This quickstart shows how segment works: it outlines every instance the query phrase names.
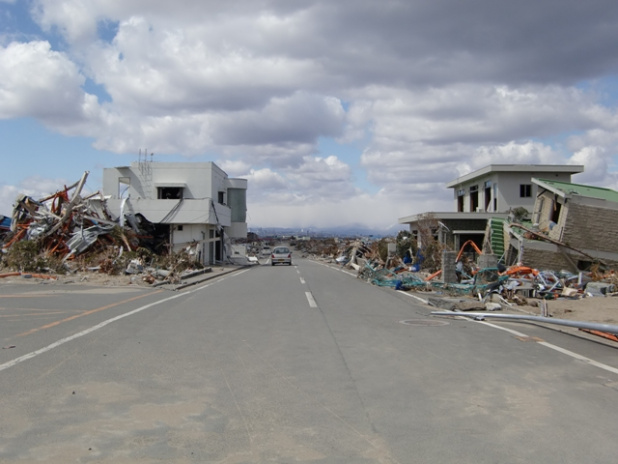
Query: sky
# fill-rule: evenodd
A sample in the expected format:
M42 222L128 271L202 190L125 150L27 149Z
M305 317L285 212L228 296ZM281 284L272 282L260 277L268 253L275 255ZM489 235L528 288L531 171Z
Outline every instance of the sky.
M248 179L248 227L323 227L356 224L385 230L413 213L454 211L453 191L445 183L489 164L582 164L586 171L573 177L574 182L618 189L618 3L614 0L465 0L35 0L0 0L0 214L10 215L18 193L41 198L79 180L87 170L86 193L101 190L102 169L137 162L140 153L152 153L154 162L215 162L231 177Z

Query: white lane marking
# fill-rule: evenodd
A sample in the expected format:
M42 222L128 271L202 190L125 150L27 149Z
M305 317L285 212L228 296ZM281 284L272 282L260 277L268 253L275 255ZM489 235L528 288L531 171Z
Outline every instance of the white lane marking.
M594 360L590 358L580 355L576 353L557 346L544 341L540 341L536 343L557 351L564 354L599 368L613 373L618 375L618 369L600 362Z
M104 321L87 329L65 338L59 340L49 345L48 346L24 355L6 363L0 365L0 371L7 369L27 360L49 351L75 339L80 338L104 327L111 323L140 312L151 307L170 301L181 296L183 294L178 294L166 299L146 305L129 312Z
M584 356L550 343L540 340L535 342L541 345L591 365L615 374L618 374L618 368L613 367ZM531 337L521 332L497 325L484 321L474 321L481 324L507 332L519 337L524 337L529 338ZM458 318L470 320L470 318L461 316Z
M566 355L578 360L618 375L618 369L571 351L541 340L535 342L541 345ZM522 337L529 337L529 336L514 330L503 327L484 321L480 321L481 323L513 334Z
M312 261L312 262L321 266L326 267L330 269L345 273L345 274L356 277L359 274L351 271L346 270L346 269L323 263L321 263L317 261Z
M300 283L304 285L306 283L304 279L301 277L300 279Z
M193 293L208 287L214 283L214 282L208 284L183 293L179 293L168 298L155 302L146 305L102 322L96 325L65 338L59 340L45 347L26 354L0 365L0 372L58 347L68 342L82 337L98 330L112 323L143 311L150 308L170 301L185 295ZM239 275L247 271L241 271L234 275ZM224 281L225 277L217 281Z
M311 292L305 292L307 299L309 303L309 306L313 308L317 308L317 304Z
M428 300L412 294L410 294L406 292L401 290L397 290L398 292L403 294L407 296L415 299L421 302L421 303L428 304Z

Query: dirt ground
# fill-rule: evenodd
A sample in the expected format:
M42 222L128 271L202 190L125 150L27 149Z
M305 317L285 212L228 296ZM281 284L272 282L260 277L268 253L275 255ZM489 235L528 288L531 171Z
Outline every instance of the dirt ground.
M559 299L546 301L548 314L555 318L618 325L618 295L613 296L596 296L577 299L557 298ZM540 315L540 307L528 306L520 306L519 309L535 315ZM528 300L540 303L541 300Z

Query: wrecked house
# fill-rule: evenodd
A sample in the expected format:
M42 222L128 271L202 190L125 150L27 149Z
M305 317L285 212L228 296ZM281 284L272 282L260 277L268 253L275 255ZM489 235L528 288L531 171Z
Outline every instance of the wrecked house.
M576 184L570 181L570 175L583 171L583 166L520 166L500 165L485 168L448 184L455 192L456 213L429 213L400 219L400 223L407 223L414 238L420 238L419 243L426 253L433 247L434 255L441 253L441 269L435 271L430 280L439 277L442 282L431 285L449 286L450 291L476 292L480 288L483 294L498 292L505 298L532 296L547 298L569 297L578 298L584 294L605 293L614 288L616 268L618 264L618 192L608 189ZM500 211L484 211L483 207ZM393 284L391 277L387 282Z
M533 184L538 188L530 224L505 224L504 232L508 241L507 262L521 262L531 267L558 269L567 269L573 272L589 269L593 265L598 263L615 267L618 262L618 192L610 189L544 179L532 179Z
M485 247L487 230L499 230L495 237L502 236L503 222L510 217L517 220L528 215L534 207L538 186L533 182L533 178L542 178L560 182L571 182L571 176L584 171L584 165L517 165L497 164L488 166L460 177L448 183L447 187L453 189L455 212L430 212L399 218L399 224L408 224L411 233L420 247L424 246L423 240L436 240L449 249L458 250L466 243L472 241L480 248ZM502 257L504 250L503 240L494 241L492 253Z
M139 229L144 222L151 224L153 236L164 237L172 252L187 251L199 262L206 265L230 259L233 241L247 238L246 203L247 180L231 178L213 162L195 163L175 163L155 162L141 158L130 165L103 169L103 190L108 208L113 218L123 225L125 221L132 227Z

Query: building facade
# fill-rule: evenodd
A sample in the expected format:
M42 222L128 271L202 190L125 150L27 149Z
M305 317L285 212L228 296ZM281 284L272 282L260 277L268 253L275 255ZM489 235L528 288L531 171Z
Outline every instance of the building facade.
M505 213L521 207L531 212L535 202L537 191L537 185L532 182L532 178L540 178L563 182L570 182L572 175L583 172L584 167L580 165L569 166L565 165L523 165L497 164L488 166L460 177L448 183L447 187L453 189L456 212L494 212Z
M247 180L229 178L225 172L214 163L166 163L141 160L130 165L103 169L103 191L106 197L108 209L121 223L143 217L154 226L159 234L167 234L172 252L186 250L195 255L195 259L204 264L213 264L230 258L231 242L235 239L246 239L247 233L246 215L247 211L246 200Z

